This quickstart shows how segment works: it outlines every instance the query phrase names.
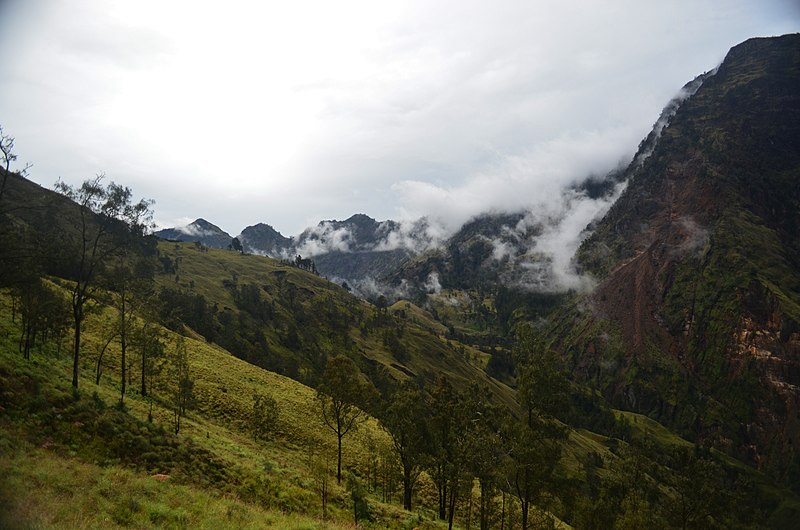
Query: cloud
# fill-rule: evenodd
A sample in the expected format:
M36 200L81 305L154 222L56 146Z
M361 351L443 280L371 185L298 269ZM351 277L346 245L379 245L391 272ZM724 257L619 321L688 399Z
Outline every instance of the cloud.
M354 239L350 230L346 227L337 227L329 221L324 221L319 223L316 227L306 229L298 238L298 244L287 252L291 252L302 256L309 257L334 252L350 252Z
M397 227L393 230L387 230L386 236L372 249L376 251L391 251L400 249L404 249L416 254L421 253L429 249L434 248L442 243L446 235L444 231L441 227L431 225L426 217L422 217L414 220L404 220L397 223Z
M589 234L586 227L592 221L602 217L625 189L627 182L618 184L610 195L595 199L589 198L585 194L567 190L561 195L562 209L558 214L545 220L542 234L536 238L534 251L547 256L549 267L546 275L549 279L543 290L571 290L584 291L594 287L591 279L578 273L575 268L573 259L580 244ZM534 213L529 221L538 222L537 217Z
M217 232L209 230L204 229L196 225L190 224L189 225L181 226L174 228L178 231L191 236L197 237L201 237L213 235L217 234Z
M672 251L672 255L681 256L690 255L699 256L709 243L710 239L710 231L706 228L699 225L692 217L685 216L678 218L676 224L678 229L677 232L682 239L675 247Z
M677 112L684 101L685 101L696 93L702 85L705 80L716 74L718 66L709 71L698 76L683 87L674 98L673 97L663 110L650 133L642 142L639 150L634 161L635 165L640 166L652 155L663 132Z
M412 180L401 181L393 186L399 198L405 216L429 215L430 222L446 233L455 231L468 220L483 212L511 213L530 210L560 212L562 205L561 191L593 174L605 173L629 160L636 142L629 131L618 129L607 131L593 131L564 135L536 146L522 155L505 157L492 168L473 175L462 183L446 186ZM631 147L627 154L618 147L623 142ZM627 143L620 139L627 138Z
M439 278L438 272L431 272L428 276L424 284L425 291L429 294L440 294L442 287Z
M428 236L438 237L475 213L492 208L508 211L558 197L566 180L611 167L621 158L629 157L667 101L685 81L718 64L729 47L749 37L797 31L799 17L796 2L768 0L762 2L694 0L654 3L625 0L536 3L519 0L384 3L353 0L326 2L173 1L108 2L101 0L0 3L0 47L5 53L0 79L0 111L5 129L16 137L20 158L35 163L31 177L47 187L60 176L73 185L102 170L139 194L156 199L159 219L186 217L186 208L234 233L257 222L268 222L284 233L299 233L313 219L345 218L358 211L379 218L429 218Z

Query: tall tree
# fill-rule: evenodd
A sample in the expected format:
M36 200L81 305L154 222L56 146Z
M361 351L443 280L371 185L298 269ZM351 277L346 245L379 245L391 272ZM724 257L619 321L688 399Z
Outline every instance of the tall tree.
M523 530L527 530L531 505L542 503L555 489L555 473L561 454L561 441L566 435L566 430L554 422L542 420L535 415L532 422L510 421L505 427L503 433L508 450L507 471L508 481L512 491L519 501L521 509L521 525Z
M0 287L12 286L23 290L25 285L35 281L41 276L39 268L41 261L37 246L34 242L34 238L24 223L19 223L10 215L13 210L31 210L36 206L30 203L9 205L6 196L8 182L11 174L11 165L17 158L14 148L15 139L5 133L0 125ZM24 176L31 164L27 164L23 169L16 171L18 175Z
M131 189L112 183L103 187L104 176L102 174L76 188L60 181L56 185L56 190L73 201L78 211L75 221L75 226L63 231L61 240L68 246L65 250L72 259L71 275L74 282L71 298L74 328L73 375L72 386L77 389L82 325L85 319L87 303L93 298L98 278L113 257L130 241L130 237L144 234L152 214L150 210L152 202L143 199L133 204Z
M117 293L117 302L118 318L117 325L121 356L120 387L120 403L123 404L128 378L128 350L136 322L136 318L144 313L146 305L155 297L154 275L156 252L154 239L142 237L143 234L135 233L126 236L115 256L107 280L107 285Z
M353 361L342 355L329 358L320 384L317 391L317 397L320 404L322 416L325 424L334 432L337 438L337 483L341 485L342 473L342 438L357 428L360 422L366 420L366 414L358 405L364 405L370 402L376 393L375 389L363 376Z
M403 479L403 505L406 510L412 510L412 494L425 457L426 434L425 425L426 411L422 394L418 388L410 383L406 383L391 396L383 417L382 425L390 435L402 467Z
M173 424L175 431L175 435L179 433L181 425L181 420L186 414L187 409L191 407L194 397L193 391L194 383L190 372L187 347L183 336L178 336L172 361L172 384Z
M471 478L465 474L468 470L470 425L473 418L468 399L463 393L457 392L445 377L441 377L431 393L429 404L429 420L431 469L434 481L437 486L439 501L439 519L447 519L449 528L453 527L455 510L459 496L465 484L471 484Z
M163 360L165 350L164 345L161 339L161 333L159 329L149 317L146 317L141 324L135 330L133 337L133 343L140 356L140 392L143 397L148 397L150 390L149 379L162 369L159 360Z
M500 432L503 418L507 415L502 408L492 402L492 395L488 389L473 385L465 396L465 409L469 415L467 424L468 432L465 449L467 456L468 467L472 475L479 480L480 488L480 530L488 530L492 508L505 449Z
M561 442L567 435L568 430L555 420L566 406L568 382L556 354L543 346L531 327L522 327L519 333L515 353L519 373L518 382L519 387L517 397L524 415L521 421L508 421L503 431L508 449L507 469L509 482L521 505L522 529L527 530L531 504L544 500L547 494L552 494L556 488L555 471L561 452Z

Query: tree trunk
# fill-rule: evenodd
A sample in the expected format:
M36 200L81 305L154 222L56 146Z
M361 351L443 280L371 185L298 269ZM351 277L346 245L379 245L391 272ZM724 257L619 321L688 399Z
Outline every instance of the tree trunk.
M447 493L446 482L444 478L444 474L443 467L439 464L437 471L439 477L439 481L437 485L439 501L439 520L446 520L446 515Z
M78 305L74 307L73 312L75 328L74 343L73 368L73 376L72 385L74 389L78 389L78 380L79 360L81 337L82 309L82 305Z
M490 481L480 481L480 530L489 530L489 521L491 509L492 490L493 490L492 486L488 483Z
M520 499L521 503L522 530L527 530L528 524L528 516L529 502L524 499Z
M146 382L146 357L147 345L146 340L142 346L142 350L141 355L142 355L141 378L141 393L142 397L147 397Z
M506 501L506 493L503 489L502 494L501 521L500 530L505 530L505 523Z
M403 484L404 492L403 497L404 509L410 511L412 508L412 491L411 466L404 466L403 480Z
M451 490L449 494L448 511L448 530L452 530L453 526L454 514L457 496L458 485L457 480L452 486Z
M122 326L120 331L121 335L120 339L121 355L121 386L120 405L123 404L126 391L126 359L127 345L125 329L124 314L124 299L123 301L123 317Z
M342 454L342 435L340 430L337 434L338 442L337 475L337 484L341 485L342 474L341 470Z
M466 526L466 530L470 530L471 528L471 519L473 508L473 498L472 491L469 491L468 495L469 495L468 509L467 513Z

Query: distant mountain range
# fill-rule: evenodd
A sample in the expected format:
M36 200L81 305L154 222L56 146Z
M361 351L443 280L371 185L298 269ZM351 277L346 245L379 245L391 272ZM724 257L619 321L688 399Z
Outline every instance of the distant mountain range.
M246 227L237 237L245 253L268 256L278 259L292 259L297 255L314 259L317 269L321 275L340 280L356 280L368 277L382 277L394 270L404 261L432 244L431 238L426 235L426 225L424 220L405 226L398 222L390 220L380 222L364 214L356 214L345 220L326 220L294 237L286 237L269 225L262 223ZM154 234L162 239L192 242L197 242L208 247L226 249L231 247L233 237L215 225L203 219L198 219L187 226L160 230Z

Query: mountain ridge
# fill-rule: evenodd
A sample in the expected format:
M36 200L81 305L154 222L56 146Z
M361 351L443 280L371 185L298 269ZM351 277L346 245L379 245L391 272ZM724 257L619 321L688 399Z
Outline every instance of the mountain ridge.
M547 334L557 348L567 353L576 369L576 379L597 385L614 404L666 421L699 442L708 442L797 483L794 446L800 442L796 413L800 399L800 264L797 259L798 223L800 216L800 149L794 140L800 136L800 34L768 39L752 39L733 48L714 75L707 76L697 92L680 105L646 161L629 167L629 186L578 251L579 265L601 281L595 291L558 316Z

